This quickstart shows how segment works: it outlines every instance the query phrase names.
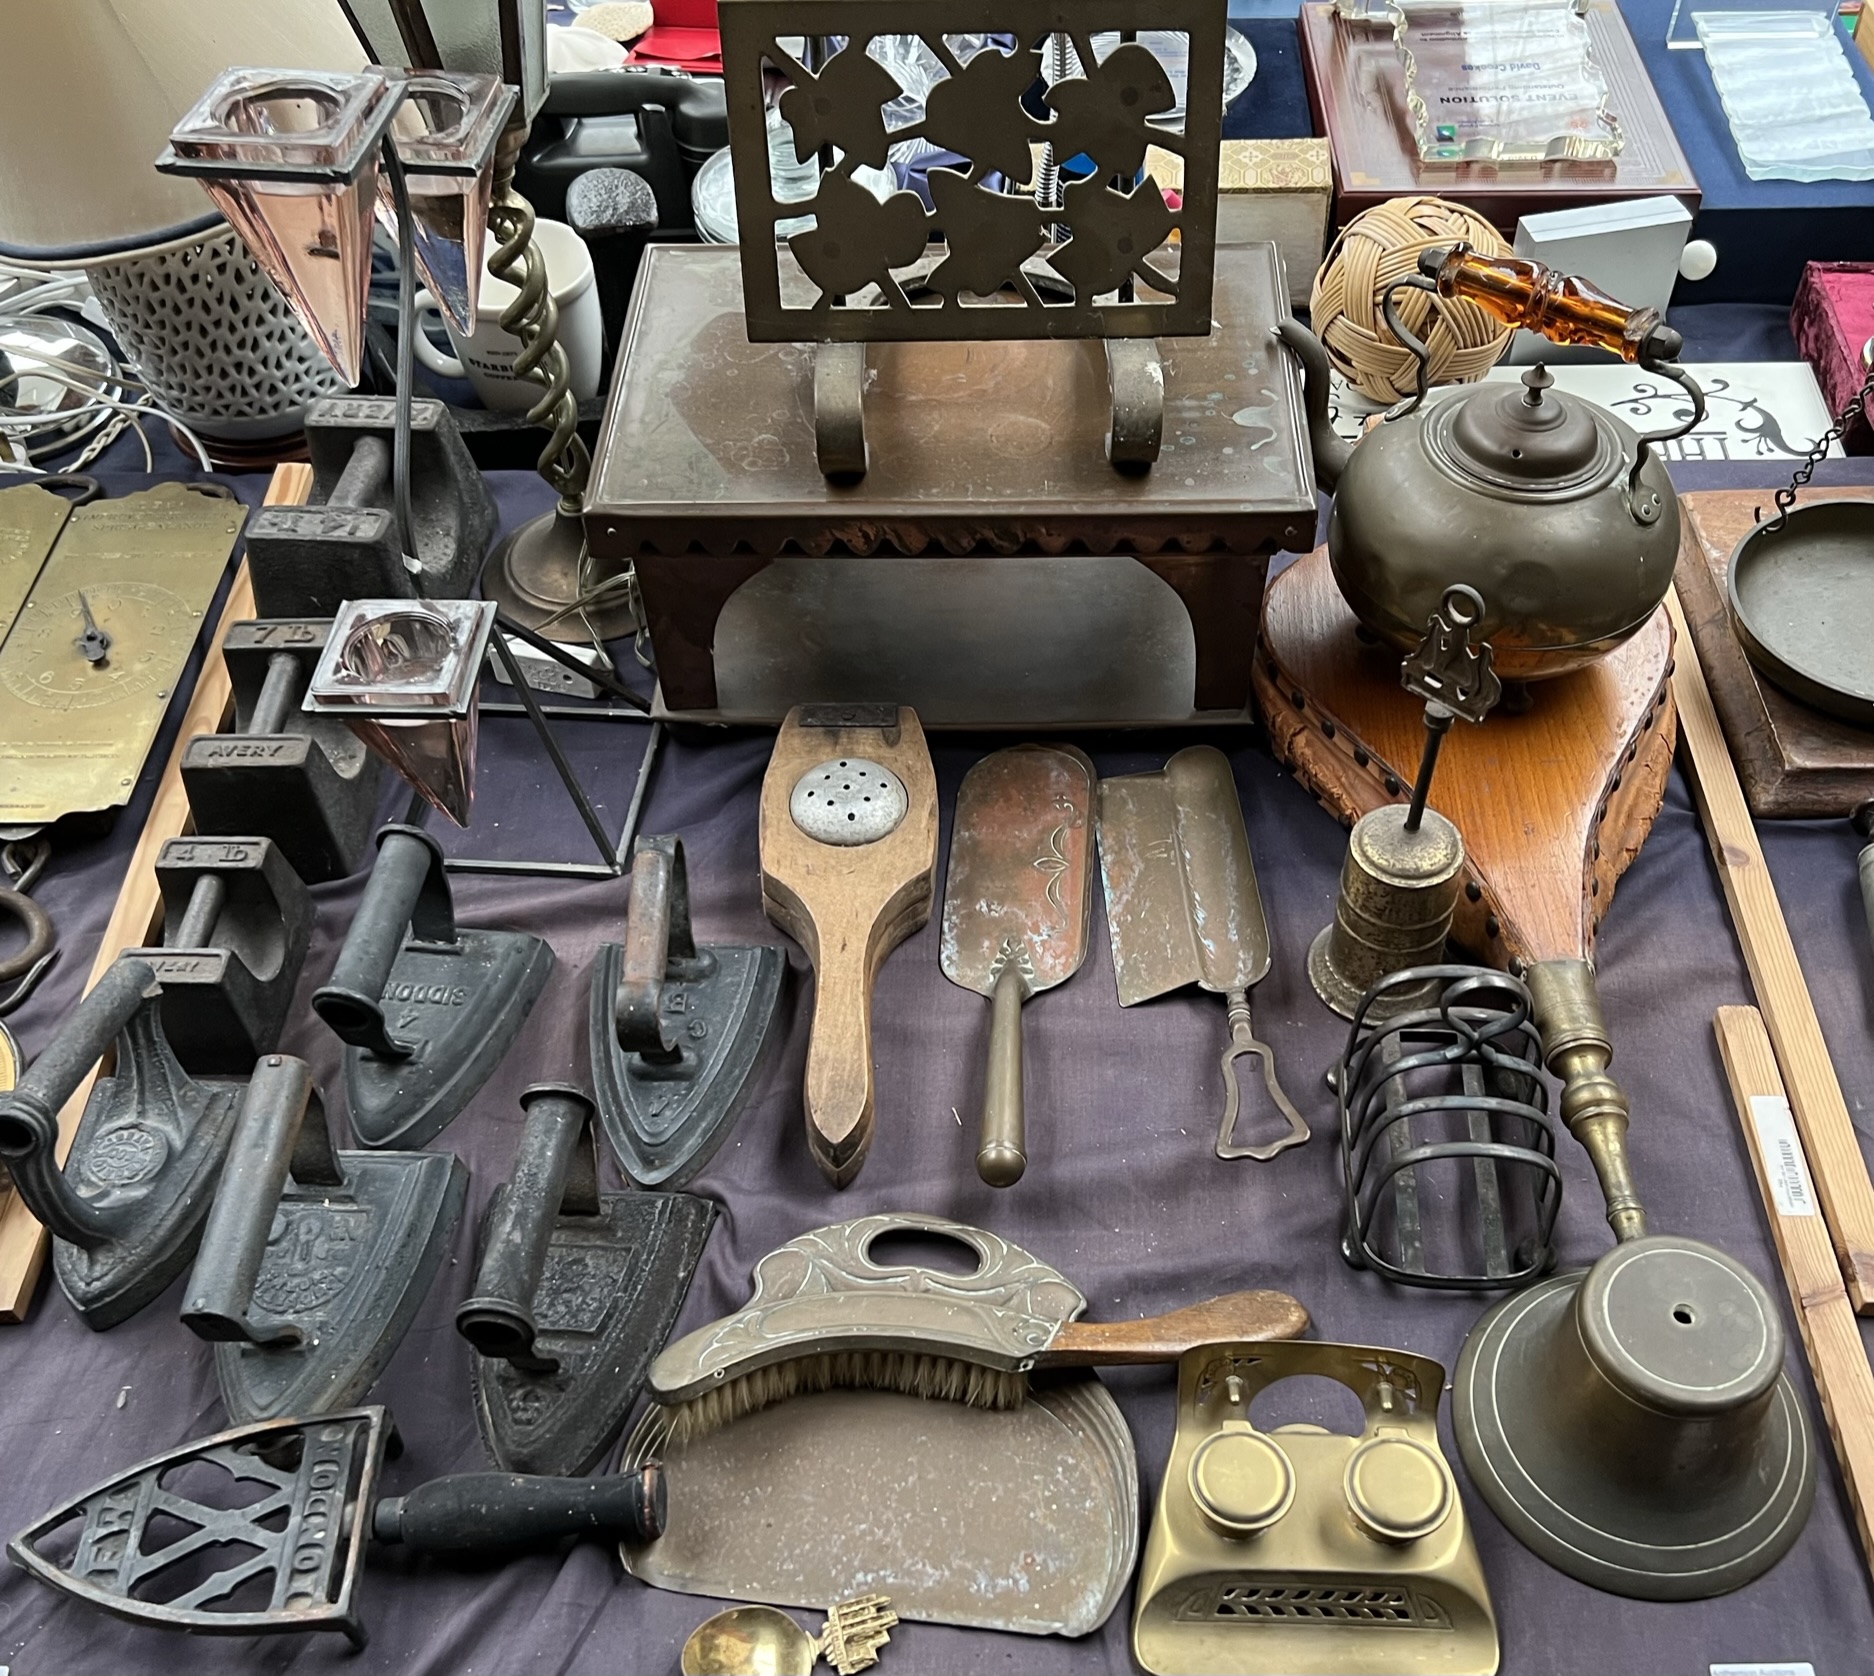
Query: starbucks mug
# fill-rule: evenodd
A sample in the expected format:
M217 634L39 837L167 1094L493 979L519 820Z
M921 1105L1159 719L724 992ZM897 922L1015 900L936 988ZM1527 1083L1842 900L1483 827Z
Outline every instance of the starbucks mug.
M500 317L519 294L516 288L484 268L473 333L464 338L444 315L431 292L418 290L415 300L418 317L414 348L416 359L437 375L469 381L486 409L525 413L540 401L544 389L534 378L516 378L512 365L521 341L500 325ZM566 353L572 394L581 401L597 396L601 369L603 329L592 259L584 240L565 223L542 219L535 222L533 239L545 259L549 285L559 310L558 341ZM424 329L426 315L441 321L455 354L438 349ZM491 234L485 249L491 255L496 246Z

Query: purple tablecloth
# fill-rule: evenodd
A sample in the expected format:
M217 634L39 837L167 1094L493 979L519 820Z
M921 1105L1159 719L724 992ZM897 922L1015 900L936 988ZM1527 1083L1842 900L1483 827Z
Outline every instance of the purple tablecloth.
M1307 943L1330 915L1344 835L1246 729L1210 735L1233 759L1274 937L1275 969L1255 993L1257 1021L1316 1137L1269 1164L1214 1158L1222 1003L1192 992L1121 1012L1100 908L1081 974L1030 1007L1027 1028L1030 1169L1017 1188L1000 1194L978 1183L971 1159L990 1009L940 976L933 925L887 959L876 983L877 1138L858 1182L835 1194L807 1157L799 1100L811 982L801 952L764 919L759 902L755 804L771 741L765 733L682 731L659 763L642 830L683 835L699 938L784 944L792 972L785 1045L736 1132L694 1186L724 1207L678 1327L684 1331L739 1304L758 1256L807 1227L885 1209L929 1211L994 1228L1060 1268L1087 1293L1095 1319L1160 1311L1231 1287L1280 1286L1309 1305L1319 1336L1403 1347L1453 1363L1479 1302L1395 1289L1345 1267L1335 1248L1341 1199L1332 1107L1321 1080L1344 1028L1312 997L1302 965ZM0 1660L22 1676L150 1671L675 1672L681 1639L714 1606L622 1577L615 1554L591 1546L493 1569L459 1569L378 1553L361 1591L371 1645L354 1659L338 1638L182 1641L115 1622L0 1567ZM1785 1297L1713 1042L1712 1010L1751 996L1696 815L1676 771L1652 837L1620 887L1600 938L1601 991L1633 1110L1632 1155L1656 1227L1718 1242ZM1512 1540L1466 1484L1464 1497L1497 1604L1507 1673L1703 1673L1712 1662L1807 1660L1826 1673L1874 1669L1874 1611L1827 1444L1813 1521L1773 1574L1725 1600L1657 1606L1604 1596L1556 1574ZM407 1445L388 1488L484 1464L468 1404L470 1352L451 1324L472 1274L477 1228L518 1136L517 1092L533 1080L585 1076L585 984L595 945L621 931L623 884L458 879L458 909L468 924L519 926L547 935L558 959L549 990L493 1081L436 1144L459 1152L474 1174L451 1258L373 1396L392 1405ZM178 1324L178 1287L121 1328L94 1335L52 1288L25 1327L0 1331L0 1532L8 1533L109 1472L225 1424L207 1347ZM1874 966L1854 880L1856 841L1844 821L1766 826L1764 843L1857 1125L1867 1131L1874 1073L1868 1030ZM77 996L155 771L115 835L62 853L38 893L62 921L67 953L52 979L14 1022L31 1053ZM579 857L585 838L522 722L486 724L479 850ZM895 1631L883 1667L900 1672L1128 1670L1129 1593L1102 1632L1076 1642L907 1624ZM318 889L319 922L284 1048L307 1056L338 1107L337 1045L303 1003L329 969L359 890L357 881ZM1173 1371L1155 1368L1106 1376L1134 1432L1148 1510L1170 1445ZM1610 1243L1585 1155L1564 1141L1563 1261L1582 1265ZM638 728L568 730L614 826L630 793ZM1152 768L1183 741L1169 734L1083 738L1103 774ZM945 821L969 763L1006 740L941 734L933 744ZM507 476L496 487L510 520L545 507L537 480ZM1685 488L1776 480L1776 471L1687 474ZM1869 480L1867 466L1825 466L1821 480ZM1790 1366L1820 1425L1793 1331ZM1269 1420L1311 1417L1294 1403Z

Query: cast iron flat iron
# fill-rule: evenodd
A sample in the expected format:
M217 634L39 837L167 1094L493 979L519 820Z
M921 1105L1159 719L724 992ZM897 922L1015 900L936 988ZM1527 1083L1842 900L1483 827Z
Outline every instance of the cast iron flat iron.
M539 1083L520 1096L526 1117L511 1176L490 1205L473 1292L456 1313L457 1328L479 1352L473 1371L474 1405L484 1446L497 1465L510 1470L565 1476L590 1471L622 1428L649 1368L674 1324L717 1214L714 1202L681 1193L599 1193L593 1104L579 1089Z
M405 1333L440 1267L466 1192L467 1170L453 1155L422 1152L337 1152L305 1061L271 1054L254 1066L218 1194L204 1228L181 1319L190 1330L215 1345L215 1365L224 1403L236 1423L324 1413L354 1404L374 1383Z
M328 982L312 997L315 1011L345 1043L345 1083L353 1129L366 1147L421 1147L430 1141L468 1104L512 1044L552 970L553 954L543 939L522 933L458 928L441 847L419 827L392 822L379 831L377 860Z
M54 1237L54 1268L62 1289L87 1325L102 1331L130 1317L161 1293L192 1259L228 1150L242 1093L238 1081L195 1081L179 1065L163 1033L160 989L149 961L124 956L104 974L14 1088L0 1095L0 1156L27 1206ZM89 1071L115 1045L114 1073L96 1080L62 1168L57 1158L58 1114Z
M554 1547L570 1537L629 1542L654 1541L665 1525L664 1471L655 1463L612 1477L567 1481L493 1472L436 1478L399 1497L380 1494L381 1464L402 1451L387 1409L373 1406L311 1419L276 1420L232 1429L154 1456L45 1515L11 1539L6 1552L16 1566L67 1595L138 1625L198 1632L249 1635L338 1630L359 1648L367 1639L355 1599L368 1539L420 1552L483 1556Z
M754 1086L778 1014L786 963L781 949L771 946L697 945L692 932L684 848L676 836L644 836L636 840L624 943L603 943L593 966L590 996L590 1055L598 1112L627 1177L646 1188L680 1188L704 1168L738 1119Z

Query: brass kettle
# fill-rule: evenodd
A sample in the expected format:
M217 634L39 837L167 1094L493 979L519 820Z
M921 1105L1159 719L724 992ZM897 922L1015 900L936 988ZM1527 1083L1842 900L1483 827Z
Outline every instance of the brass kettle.
M1560 675L1593 661L1636 632L1652 615L1671 583L1681 529L1676 497L1654 445L1689 432L1705 415L1704 396L1673 360L1683 342L1654 309L1629 310L1586 283L1519 258L1485 259L1462 243L1421 253L1418 273L1393 283L1381 301L1387 325L1419 363L1419 391L1390 411L1351 448L1335 434L1328 417L1329 364L1320 340L1292 319L1275 329L1302 364L1315 474L1333 497L1326 543L1339 589L1367 629L1403 652L1412 651L1449 587L1466 583L1487 603L1481 630L1503 679L1526 681ZM1605 409L1556 389L1545 367L1533 366L1518 385L1480 384L1426 403L1427 349L1394 312L1394 294L1405 287L1473 301L1506 323L1539 331L1555 341L1598 344L1683 386L1692 402L1685 424L1642 436Z

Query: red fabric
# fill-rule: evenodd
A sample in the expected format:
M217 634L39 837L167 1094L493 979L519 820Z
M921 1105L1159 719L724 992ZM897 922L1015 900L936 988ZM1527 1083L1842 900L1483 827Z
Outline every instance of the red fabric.
M1800 353L1811 364L1831 413L1835 413L1861 389L1865 376L1861 349L1874 334L1874 263L1807 263L1792 309L1790 327ZM1852 454L1874 454L1874 434L1865 418L1855 421L1842 440L1845 452Z
M704 0L701 5L682 9L709 12L711 27L692 27L661 23L656 24L631 46L629 62L658 65L699 73L722 73L720 36L714 26L714 0ZM667 3L660 6L660 12L672 9Z

